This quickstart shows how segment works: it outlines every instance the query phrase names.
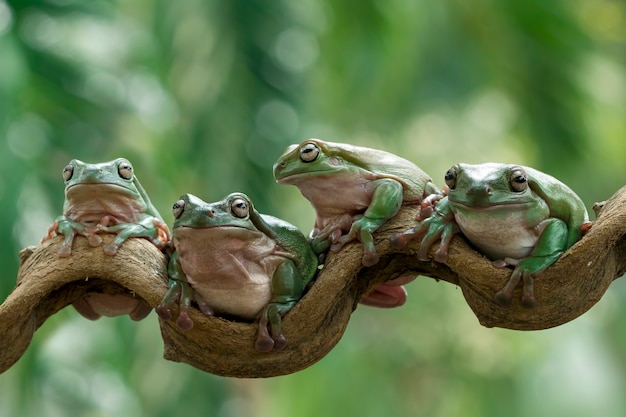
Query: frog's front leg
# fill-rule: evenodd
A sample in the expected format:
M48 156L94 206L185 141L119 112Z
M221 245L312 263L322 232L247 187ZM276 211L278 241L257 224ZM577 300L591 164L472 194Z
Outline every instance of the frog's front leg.
M516 262L515 268L507 284L499 291L495 295L494 300L500 305L505 306L511 303L513 292L521 280L523 287L523 292L521 303L526 307L534 307L536 304L536 299L534 293L534 277L541 272L557 261L562 254L567 249L568 235L568 228L566 223L560 219L553 218L546 220L547 224L530 256ZM502 262L497 265L503 265Z
M279 266L274 273L272 280L272 298L266 307L261 311L258 328L257 339L255 343L255 348L260 352L269 352L272 350L283 350L287 343L287 340L282 331L282 318L287 312L293 308L300 298L304 289L302 277L295 264L292 260L288 259Z
M353 217L349 214L343 214L333 219L331 222L321 229L316 226L311 232L309 237L310 241L309 242L314 252L318 255L326 253L330 249L332 244L338 241L344 231L350 230L353 222Z
M339 251L345 244L355 239L357 239L363 243L364 253L362 260L363 266L373 266L378 262L379 258L374 243L372 233L399 211L403 200L403 187L399 182L394 180L385 178L374 181L371 183L374 188L371 202L363 216L352 223L349 233L338 239L338 241L331 246L331 250L335 252Z
M116 254L121 245L129 238L134 237L146 238L151 240L157 247L161 248L166 244L161 239L169 239L169 231L163 222L156 218L150 216L143 218L140 222L134 223L118 223L109 226L105 216L98 226L97 230L117 234L113 241L104 247L105 254L112 256Z
M183 271L178 258L178 253L174 252L171 256L168 265L168 269L169 287L162 301L155 309L158 315L164 320L169 320L173 317L171 309L174 304L178 304L179 312L176 322L179 327L184 330L190 330L194 325L193 321L189 316L189 310L192 300L196 301L201 311L208 316L213 315L213 311L202 298L191 286L187 280L187 278Z
M430 248L436 240L440 239L440 243L434 255L435 260L442 263L447 261L450 242L452 238L459 230L458 226L451 211L447 197L444 197L439 200L429 216L422 220L413 228L401 233L396 233L391 236L390 241L392 247L396 249L402 249L412 240L418 238L422 238L417 256L421 260L425 261L429 260L428 255Z
M73 240L77 234L84 236L88 239L89 245L93 247L100 246L102 242L102 238L97 235L97 231L94 227L90 227L78 222L71 220L64 216L59 216L48 230L48 234L42 239L42 243L58 234L64 235L64 240L58 252L58 256L63 257L71 256Z

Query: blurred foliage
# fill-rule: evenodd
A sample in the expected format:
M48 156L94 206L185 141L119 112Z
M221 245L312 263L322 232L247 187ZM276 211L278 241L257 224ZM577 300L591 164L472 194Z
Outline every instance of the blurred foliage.
M170 204L188 191L212 202L235 190L248 193L261 211L285 218L308 232L314 213L295 188L275 185L271 172L272 163L288 144L310 137L382 148L414 160L440 184L444 171L455 162L521 162L555 175L576 190L588 205L607 198L626 182L626 129L626 3L616 0L409 1L401 0L328 1L192 0L173 2L162 0L0 0L0 233L7 237L0 247L0 300L6 298L16 281L19 248L37 243L63 205L61 170L72 157L95 163L123 156L132 160L139 178L168 222ZM68 307L42 325L22 360L0 377L0 415L91 416L360 416L617 416L626 415L626 326L626 284L618 280L599 304L585 316L556 329L527 333L481 328L455 287L421 278L409 285L409 303L390 312L359 307L339 345L316 365L297 374L265 380L237 380L213 376L184 365L164 361L155 314L136 324L125 317L89 322Z

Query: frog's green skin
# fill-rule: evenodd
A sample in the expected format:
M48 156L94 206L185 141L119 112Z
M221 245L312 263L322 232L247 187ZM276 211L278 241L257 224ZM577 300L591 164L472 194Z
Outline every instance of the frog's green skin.
M459 230L479 251L492 259L497 266L515 265L510 281L496 294L495 301L503 305L510 304L514 288L522 281L523 285L522 304L530 307L536 304L533 287L534 277L558 260L564 252L582 237L582 228L588 226L588 216L583 202L571 189L553 177L529 167L496 163L475 164L456 164L444 176L449 189L448 195L437 202L433 213L424 219L413 229L392 237L392 246L401 247L415 237L423 237L418 255L422 259L427 260L429 247L440 237L441 243L435 253L435 260L441 262L447 261L449 243L453 235Z
M278 183L295 185L310 202L315 210L316 216L314 227L310 234L311 243L316 253L321 254L328 250L337 251L345 244L355 239L361 240L364 248L363 265L368 266L376 264L378 259L372 235L378 228L397 213L402 204L419 203L425 195L438 192L428 175L410 161L384 151L341 143L326 142L318 139L308 139L301 143L289 146L274 165L274 177ZM398 306L404 302L403 289L397 286ZM364 299L365 304L377 305L377 301Z
M101 246L102 240L99 233L112 233L117 235L110 244L104 246L104 253L113 256L126 239L133 237L149 238L160 249L164 248L169 240L169 230L134 174L132 166L124 157L109 162L92 164L73 159L64 169L62 173L65 183L65 198L63 214L55 220L43 242L59 234L64 235L65 239L57 254L63 258L71 255L73 239L78 234L86 237L91 246ZM115 297L111 300L106 294L90 294L73 305L87 318L96 319L103 315L108 316L126 314L137 320L146 316L152 310L142 301L121 295L124 298Z
M259 319L258 333L255 348L262 352L283 349L287 343L281 329L282 316L290 310L302 296L307 285L313 278L317 270L317 258L303 234L291 224L274 217L258 213L248 197L241 193L232 193L223 200L209 204L190 194L183 195L173 206L174 217L173 240L174 250L168 268L170 287L157 311L161 317L167 320L172 317L171 308L176 302L180 305L177 323L182 329L190 329L193 325L188 312L191 301L196 301L201 311L209 316L214 313L248 320Z

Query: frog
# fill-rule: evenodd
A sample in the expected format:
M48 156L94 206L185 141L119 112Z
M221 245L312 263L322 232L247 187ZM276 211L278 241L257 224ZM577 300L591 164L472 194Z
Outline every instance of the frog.
M359 240L363 248L362 264L368 268L378 263L379 257L374 244L373 233L398 212L402 205L419 204L425 196L439 192L429 175L408 160L389 152L362 146L324 141L320 139L313 138L288 146L272 167L276 183L295 185L315 209L315 224L309 235L312 247L322 260L328 251L337 252L350 241ZM377 307L394 307L402 305L406 300L406 292L402 286L384 282L363 298L360 303Z
M69 257L72 253L72 246L76 235L84 236L92 247L103 246L102 232L116 235L112 241L103 247L104 254L114 256L123 243L129 238L137 237L149 239L159 250L165 250L170 239L170 231L135 175L132 164L126 158L118 158L112 161L93 164L73 159L62 169L62 176L65 183L65 198L62 215L57 217L42 240L42 243L58 235L63 235L64 239L57 253L59 257ZM113 316L127 314L134 320L139 320L145 317L152 309L142 300L122 294L113 295L101 293L88 293L72 305L85 317L94 320L102 316Z
M434 254L434 260L441 263L448 261L450 239L459 232L481 253L490 259L496 267L513 267L512 274L503 288L496 292L493 300L503 307L511 304L514 291L522 281L521 306L532 308L537 304L534 289L535 277L557 261L563 253L577 242L591 225L584 203L573 190L552 176L530 167L513 164L488 162L479 164L459 163L450 168L445 175L446 188L443 193L429 200L431 205L426 216L417 215L418 225L404 232L391 235L392 248L401 249L410 241L416 238L422 238L418 254L420 260L428 261L429 248L439 239L440 243Z
M175 219L172 230L173 251L168 265L169 287L156 311L163 320L172 320L172 306L178 305L177 327L188 331L195 325L188 312L193 300L200 311L207 316L217 315L250 322L258 321L257 337L254 344L257 351L265 353L284 349L288 342L282 330L282 318L302 297L313 281L318 269L317 257L303 233L297 228L288 222L273 216L259 213L245 193L235 192L218 201L209 204L193 194L184 194L174 204L172 210Z

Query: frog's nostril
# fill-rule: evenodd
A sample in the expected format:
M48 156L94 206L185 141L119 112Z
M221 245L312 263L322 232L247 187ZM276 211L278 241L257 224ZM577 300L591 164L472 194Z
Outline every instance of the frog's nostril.
M206 212L207 216L209 217L213 217L215 216L215 212L214 210L210 210Z

